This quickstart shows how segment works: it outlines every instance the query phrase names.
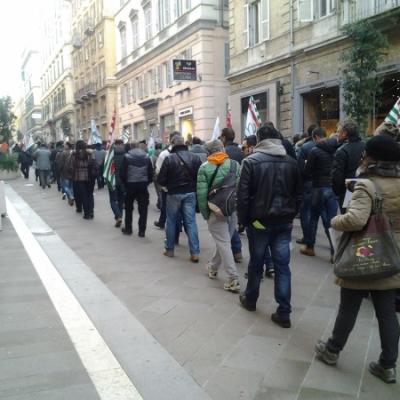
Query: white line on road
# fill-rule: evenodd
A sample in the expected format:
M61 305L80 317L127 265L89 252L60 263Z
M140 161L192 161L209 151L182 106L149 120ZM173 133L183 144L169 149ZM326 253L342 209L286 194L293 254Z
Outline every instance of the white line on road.
M102 400L143 400L141 396L93 324L86 313L64 281L51 261L24 222L11 202L6 197L7 211L10 219L29 257L65 327L80 358L99 395Z

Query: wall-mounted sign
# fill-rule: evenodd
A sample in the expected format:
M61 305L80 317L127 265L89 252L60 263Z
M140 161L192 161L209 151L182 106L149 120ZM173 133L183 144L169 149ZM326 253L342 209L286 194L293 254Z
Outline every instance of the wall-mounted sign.
M191 107L190 107L180 110L178 114L179 118L180 118L194 114L193 113L193 108Z
M196 60L187 60L173 59L173 79L177 81L197 81L197 67Z

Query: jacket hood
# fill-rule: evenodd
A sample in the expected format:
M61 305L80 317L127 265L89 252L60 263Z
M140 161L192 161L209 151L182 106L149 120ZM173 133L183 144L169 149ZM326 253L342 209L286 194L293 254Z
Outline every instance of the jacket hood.
M316 148L317 147L321 149L330 154L334 154L336 151L338 147L338 143L336 139L334 138L328 138L330 139L325 139L316 144Z
M259 143L257 145L254 149L254 153L260 152L263 153L274 156L285 156L287 153L282 143L282 139L266 139L264 140L263 140Z
M187 151L188 149L189 148L185 145L174 145L172 148L171 153L175 153L179 151Z
M217 152L212 154L206 159L211 163L212 163L216 165L220 165L224 163L225 160L229 158L229 156L224 152Z
M194 144L191 149L192 152L195 153L207 153L207 152L202 145L198 144Z
M371 175L375 175L383 177L393 177L400 178L400 162L380 162L372 164L366 166L363 165L358 168L356 175L360 177L367 177Z
M136 148L132 149L127 153L133 156L139 156L146 157L147 155L147 153L143 150L139 148Z

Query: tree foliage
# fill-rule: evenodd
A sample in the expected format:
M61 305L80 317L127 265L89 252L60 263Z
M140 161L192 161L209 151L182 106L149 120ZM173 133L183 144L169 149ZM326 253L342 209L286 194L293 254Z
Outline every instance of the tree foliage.
M7 96L8 97L1 97L0 100L0 142L8 142L12 137L12 133L14 129L13 124L16 118L12 111L12 101L11 97Z
M356 23L347 25L343 28L343 32L349 37L352 43L350 47L343 52L342 59L344 66L342 73L342 82L344 101L344 111L356 121L363 130L366 129L368 117L373 109L375 96L379 93L381 82L376 73L388 47L388 42L385 36L368 21L364 20Z

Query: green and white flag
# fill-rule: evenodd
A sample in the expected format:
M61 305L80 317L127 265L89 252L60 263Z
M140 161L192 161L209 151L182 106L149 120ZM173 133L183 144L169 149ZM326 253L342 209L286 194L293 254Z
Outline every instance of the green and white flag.
M400 127L400 98L399 98L396 103L391 110L385 119L385 123L386 122L390 123L398 127Z
M121 141L122 139L124 144L125 144L129 142L130 136L130 132L128 130L124 130L122 134Z
M249 101L245 127L245 131L244 133L245 137L253 135L255 135L258 129L261 125L261 119L256 105L252 96L250 96Z
M115 171L114 150L114 144L113 142L108 150L105 159L103 176L110 190L115 190L116 183L115 180Z

